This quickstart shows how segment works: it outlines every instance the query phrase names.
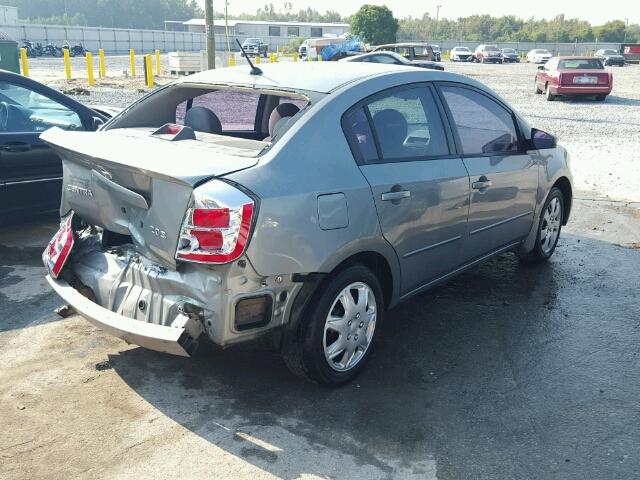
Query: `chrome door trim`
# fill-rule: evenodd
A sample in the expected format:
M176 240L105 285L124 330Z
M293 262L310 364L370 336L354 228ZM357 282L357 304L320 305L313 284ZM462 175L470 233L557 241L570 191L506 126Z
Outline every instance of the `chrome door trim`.
M493 224L489 225L473 230L469 232L469 236L479 233L504 224L518 219L528 215L533 214L533 210L528 211L509 218L500 221Z
M438 247L448 244L461 239L462 238L461 234L456 236L431 245L424 247L408 252L403 255L403 258L407 258L412 256L432 249Z

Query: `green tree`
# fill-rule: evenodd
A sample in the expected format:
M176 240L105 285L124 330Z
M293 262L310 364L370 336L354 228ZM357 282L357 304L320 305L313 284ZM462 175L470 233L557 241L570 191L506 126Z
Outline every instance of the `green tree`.
M365 4L353 16L350 23L351 31L354 35L358 35L366 42L373 44L377 44L392 43L396 41L396 37L399 27L398 20L394 18L391 10L385 6L380 6Z
M626 25L622 20L615 20L607 22L603 25L596 28L595 34L599 41L606 42L623 42L624 40Z

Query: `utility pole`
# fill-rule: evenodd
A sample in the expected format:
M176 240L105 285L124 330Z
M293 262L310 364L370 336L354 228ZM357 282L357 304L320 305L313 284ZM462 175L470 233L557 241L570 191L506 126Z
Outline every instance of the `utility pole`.
M215 42L213 10L213 0L205 0L205 27L206 37L207 59L208 69L215 69Z
M629 22L628 18L625 18L625 25L624 36L623 43L626 43L626 39L628 26Z
M437 10L435 26L434 33L434 40L438 39L437 38L437 32L439 17L439 11L442 6L443 5L436 5Z

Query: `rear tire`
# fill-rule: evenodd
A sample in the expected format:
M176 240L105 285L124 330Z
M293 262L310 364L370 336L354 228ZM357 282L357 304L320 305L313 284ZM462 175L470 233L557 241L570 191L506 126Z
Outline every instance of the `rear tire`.
M337 387L354 379L364 368L369 358L382 323L384 306L381 286L374 272L361 265L354 265L344 269L326 280L319 288L299 323L296 336L285 343L282 353L286 364L292 373L326 386Z
M534 248L528 252L518 252L518 256L522 262L532 264L537 264L545 262L552 256L556 248L560 235L563 221L564 207L564 198L560 189L554 186L550 192L541 211L537 234Z
M605 100L607 96L608 95L598 95L595 97L596 101L601 101L601 102L605 101Z
M553 101L556 99L556 95L555 95L551 93L551 89L548 83L547 82L545 89L545 97L547 101Z

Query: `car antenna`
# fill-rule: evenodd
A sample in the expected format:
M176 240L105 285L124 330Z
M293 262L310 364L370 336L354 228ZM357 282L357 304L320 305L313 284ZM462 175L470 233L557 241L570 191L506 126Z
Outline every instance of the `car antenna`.
M252 63L244 49L237 38L236 37L236 41L245 58L246 58L251 68L250 74L253 75L260 75L263 73L261 69L257 67Z

